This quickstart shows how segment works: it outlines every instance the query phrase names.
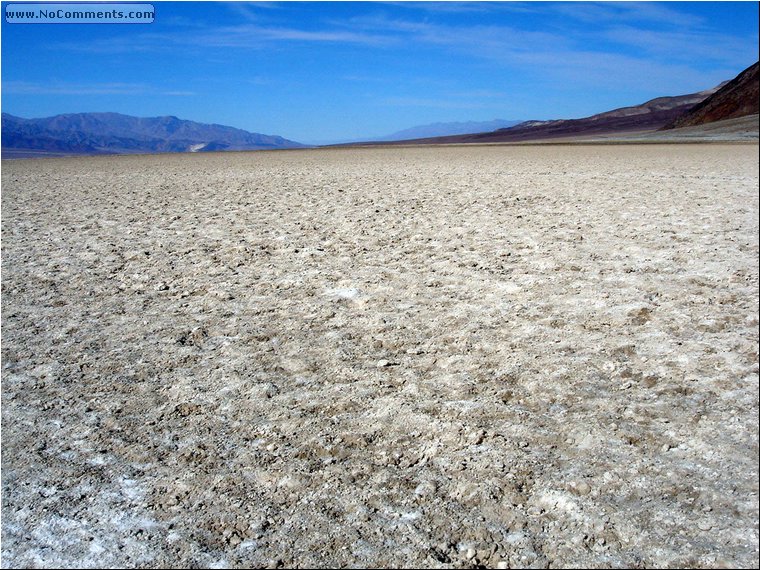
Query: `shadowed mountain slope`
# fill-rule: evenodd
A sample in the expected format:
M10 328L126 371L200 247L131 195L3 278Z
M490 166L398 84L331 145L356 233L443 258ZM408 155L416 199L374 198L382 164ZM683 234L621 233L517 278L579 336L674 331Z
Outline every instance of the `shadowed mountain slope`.
M659 129L718 90L720 86L711 89L686 95L656 98L639 105L620 108L579 119L536 121L527 121L511 127L489 132L402 141L403 143L438 144L516 142L598 135L621 134Z
M756 62L710 96L662 128L669 129L694 126L756 114L760 113L760 79L758 74L759 64Z

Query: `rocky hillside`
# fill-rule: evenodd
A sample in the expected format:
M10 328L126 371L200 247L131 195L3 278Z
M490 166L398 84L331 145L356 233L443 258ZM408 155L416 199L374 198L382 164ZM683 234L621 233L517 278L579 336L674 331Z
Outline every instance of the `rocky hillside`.
M759 64L756 62L705 100L699 103L665 126L664 129L668 129L695 126L722 120L737 118L760 113L759 96L760 79L758 75Z
M717 91L722 86L718 86L711 89L686 95L659 97L637 105L620 108L579 119L562 119L543 121L527 121L511 127L488 132L441 137L418 139L404 143L435 144L470 143L513 142L615 134L625 134L659 129Z

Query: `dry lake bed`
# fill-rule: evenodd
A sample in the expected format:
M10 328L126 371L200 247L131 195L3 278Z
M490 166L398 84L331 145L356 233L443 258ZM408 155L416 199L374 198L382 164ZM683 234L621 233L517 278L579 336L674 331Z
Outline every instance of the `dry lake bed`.
M351 149L2 161L2 563L3 567L620 567L758 567L758 144L688 145L508 146Z

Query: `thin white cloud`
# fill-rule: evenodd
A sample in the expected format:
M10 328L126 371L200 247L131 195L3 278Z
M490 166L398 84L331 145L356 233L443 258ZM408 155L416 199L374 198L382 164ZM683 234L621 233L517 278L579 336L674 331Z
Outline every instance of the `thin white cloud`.
M145 33L128 36L117 36L108 38L85 41L51 43L47 48L57 51L67 51L79 53L104 54L112 54L123 53L130 54L163 51L172 51L177 43L172 39L183 37L189 44L194 35L198 34L198 29L175 32L171 34Z
M505 2L452 1L388 1L379 3L379 4L434 13L479 13L490 12L500 8Z
M462 26L438 24L425 21L415 21L374 16L370 17L353 18L344 24L348 27L379 33L386 36L393 35L398 40L406 43L419 42L444 46L459 49L467 49L476 48L483 51L496 47L519 51L531 51L538 48L558 47L569 44L569 40L564 36L555 32L524 30L512 26L496 25L478 25Z
M317 23L310 29L288 26L263 25L256 12L263 7L254 4L230 3L230 9L240 13L247 22L239 25L208 28L204 31L183 29L164 33L144 33L129 37L78 43L57 44L56 48L93 53L122 53L171 51L180 45L188 49L267 49L278 44L298 43L349 44L380 48L425 44L439 46L504 63L517 54L554 51L559 57L568 52L586 52L585 45L590 41L601 38L628 48L640 48L643 56L683 54L687 59L689 46L699 55L714 61L736 63L746 51L745 43L727 34L712 33L702 27L702 19L662 5L648 2L550 3L410 2L410 6L428 11L465 9L523 11L546 15L547 26L543 29L527 29L506 25L470 25L444 24L374 15ZM671 26L668 32L634 24L638 22L656 22ZM592 23L592 27L578 25L578 21ZM617 52L611 45L607 52Z
M410 50L425 47L464 55L494 66L504 72L551 85L559 81L572 81L574 85L622 89L648 86L652 90L677 84L698 87L699 81L723 72L729 77L757 58L757 43L749 47L747 41L707 28L703 19L658 3L641 2L500 3L491 9L530 12L545 16L546 26L540 29L525 29L516 25L492 25L436 22L433 13L423 19L388 17L379 14L312 23L312 27L262 25L256 17L256 6L242 5L237 8L251 15L248 22L239 25L213 28L203 31L175 30L164 33L145 33L127 38L113 38L106 41L67 45L68 49L89 52L123 52L171 51L181 47L189 51L200 50L208 58L212 49L261 50L294 43L345 44L383 49L402 46ZM352 81L372 81L361 73L343 78ZM712 71L706 75L704 68L710 66ZM472 97L492 97L483 93ZM450 3L452 10L461 3ZM430 13L440 2L428 8ZM594 23L588 27L578 22Z
M265 43L283 41L345 43L352 43L370 45L384 45L393 39L382 35L343 30L307 30L284 27L273 27L253 25L242 25L216 29L205 34L201 34L194 39L195 44L214 47L258 47Z
M255 76L245 79L246 82L253 85L262 86L272 86L277 82L273 78L269 77L259 76Z
M648 59L629 56L622 54L578 50L558 53L540 52L519 55L519 63L526 68L539 68L544 79L552 84L562 84L586 90L591 94L595 88L607 90L632 91L644 88L648 91L662 95L680 95L684 92L672 92L673 85L680 85L682 89L697 91L711 87L720 81L733 75L736 71L722 69L709 73L695 69L688 65L668 62L655 62Z
M65 83L45 83L21 81L9 81L3 83L3 89L6 93L33 95L70 95L74 96L89 95L154 95L177 96L192 96L196 94L189 91L177 91L157 89L143 84L110 82L106 83L79 84Z
M653 2L563 2L563 3L546 4L546 10L570 19L596 25L605 25L611 23L619 24L637 22L652 24L657 24L667 27L693 27L702 26L705 22L704 18L697 16Z
M484 98L488 99L501 98L507 97L509 94L503 91L499 91L488 89L475 89L473 90L456 92L451 94L456 97L471 98Z
M432 45L493 63L505 70L534 81L544 81L548 87L564 81L578 87L626 90L645 88L650 91L663 90L667 93L675 83L696 90L712 87L708 82L730 77L757 59L756 43L749 47L747 42L713 31L697 29L687 31L642 29L633 25L608 26L591 30L571 24L564 30L555 26L549 31L524 30L507 26L459 26L373 16L352 19L350 24L356 29L404 36L408 44L418 43ZM632 3L624 8L603 4L579 5L598 13L607 13L612 21L612 12L623 13L624 20L670 18L676 11L655 6L650 7ZM714 68L707 74L704 69L705 61ZM597 46L593 50L585 46L593 43ZM700 67L695 66L695 55Z
M439 99L431 98L406 97L388 97L377 100L377 103L384 106L405 107L420 107L446 109L482 109L487 106L476 102L464 100Z
M162 33L146 33L129 37L102 39L88 42L70 42L54 44L51 48L86 53L130 53L171 51L178 46L199 50L212 48L269 49L273 44L293 42L318 43L338 43L364 45L378 47L386 46L398 42L397 38L381 34L339 29L306 30L297 28L265 26L254 24L243 24L234 26L210 28L204 31L195 30L187 30Z
M387 77L383 76L370 75L354 74L346 75L341 78L344 80L354 82L387 83L392 80Z
M634 47L644 53L654 56L659 56L674 61L692 61L696 58L703 60L725 63L733 62L757 55L757 45L756 41L754 54L748 54L747 43L739 40L733 35L712 32L684 30L672 31L644 30L631 26L615 26L604 31L600 36L617 43Z
M244 2L232 1L222 3L222 5L229 9L232 13L250 22L260 22L262 19L262 10L279 10L286 7L276 2Z

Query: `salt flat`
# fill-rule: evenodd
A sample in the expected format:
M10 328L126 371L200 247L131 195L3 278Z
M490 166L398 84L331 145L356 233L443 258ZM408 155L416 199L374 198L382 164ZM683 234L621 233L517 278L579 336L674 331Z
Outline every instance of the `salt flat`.
M2 567L198 566L427 567L758 567L758 145L694 145L384 148L3 161L2 168Z

